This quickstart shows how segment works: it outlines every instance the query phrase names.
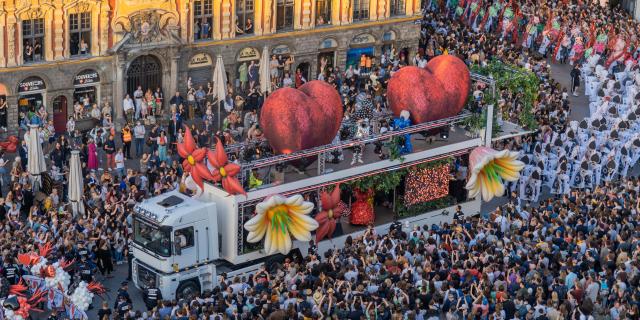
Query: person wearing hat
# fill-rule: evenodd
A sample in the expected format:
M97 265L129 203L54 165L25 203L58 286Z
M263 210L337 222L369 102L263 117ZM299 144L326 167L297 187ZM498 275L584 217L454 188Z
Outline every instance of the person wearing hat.
M126 297L122 295L119 294L116 301L114 308L116 312L118 315L119 319L126 319L127 314L128 314L132 307L131 302L127 300L128 296Z
M120 288L118 290L117 296L118 298L114 307L118 310L119 310L118 305L120 301L120 298L123 298L125 302L129 303L131 305L132 301L128 292L128 281L123 281L121 284Z

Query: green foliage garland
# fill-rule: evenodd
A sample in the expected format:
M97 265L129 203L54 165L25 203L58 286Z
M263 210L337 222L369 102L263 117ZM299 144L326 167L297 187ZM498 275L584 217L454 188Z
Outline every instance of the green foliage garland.
M455 203L455 199L451 196L447 196L442 198L432 200L407 207L401 202L397 202L396 206L396 210L397 216L401 218L414 216L428 212L448 207Z
M523 109L519 116L519 125L528 129L535 129L538 125L534 117L533 111L534 105L538 97L538 93L540 80L535 73L518 66L506 64L498 60L491 60L487 66L473 66L471 71L486 76L491 76L496 82L496 88L498 92L506 90L514 94L522 93L523 97ZM497 107L497 101L498 97L494 96L492 92L484 96L488 104L493 104Z

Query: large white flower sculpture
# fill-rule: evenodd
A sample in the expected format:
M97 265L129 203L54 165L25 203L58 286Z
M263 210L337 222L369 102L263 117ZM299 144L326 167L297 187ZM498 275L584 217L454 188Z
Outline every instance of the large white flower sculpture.
M280 195L275 195L266 199L256 206L256 216L245 223L244 227L249 233L247 239L248 242L255 243L265 239L264 247L267 254L272 254L278 252L286 254L292 249L292 236L296 239L302 241L307 241L311 240L311 232L318 228L318 222L308 215L314 209L314 204L310 202L305 201L301 195L295 195L287 198Z
M477 147L471 153L469 157L470 176L466 185L466 189L469 190L469 197L473 198L481 194L483 201L489 201L496 196L502 196L505 190L504 185L504 181L517 181L520 175L520 171L524 168L524 163L518 160L518 152L512 152L508 150L498 151L488 147Z

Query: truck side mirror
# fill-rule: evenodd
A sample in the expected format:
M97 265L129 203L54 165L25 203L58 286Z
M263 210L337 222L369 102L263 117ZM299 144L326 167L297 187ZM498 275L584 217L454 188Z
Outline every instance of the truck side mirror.
M174 251L175 255L181 255L181 247L180 243L176 242L175 244L174 242Z

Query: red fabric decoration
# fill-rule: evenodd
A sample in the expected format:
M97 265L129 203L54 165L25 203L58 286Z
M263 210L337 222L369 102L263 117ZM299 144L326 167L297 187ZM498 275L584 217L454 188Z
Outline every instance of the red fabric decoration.
M205 156L207 153L207 149L203 148L197 149L195 141L189 128L185 126L185 132L184 139L182 143L177 144L177 149L180 156L184 158L182 165L185 172L189 172L194 181L199 187L203 189L203 179L209 181L214 180L214 178L209 171L203 161Z
M351 223L357 225L368 225L374 222L375 218L372 201L373 195L373 190L361 191L363 190L356 189L354 193L355 193L356 201L352 204L351 211Z
M207 156L210 165L214 167L213 171L211 173L213 180L217 182L221 182L223 189L231 195L242 194L246 196L246 193L241 184L235 176L240 172L240 168L237 164L228 162L228 158L221 142L218 138L215 151L208 151Z
M317 243L326 237L331 239L339 219L344 213L344 206L340 206L340 186L336 185L333 191L330 193L323 191L320 196L321 197L322 211L316 215L315 220L318 222L319 226L316 232L316 243Z

